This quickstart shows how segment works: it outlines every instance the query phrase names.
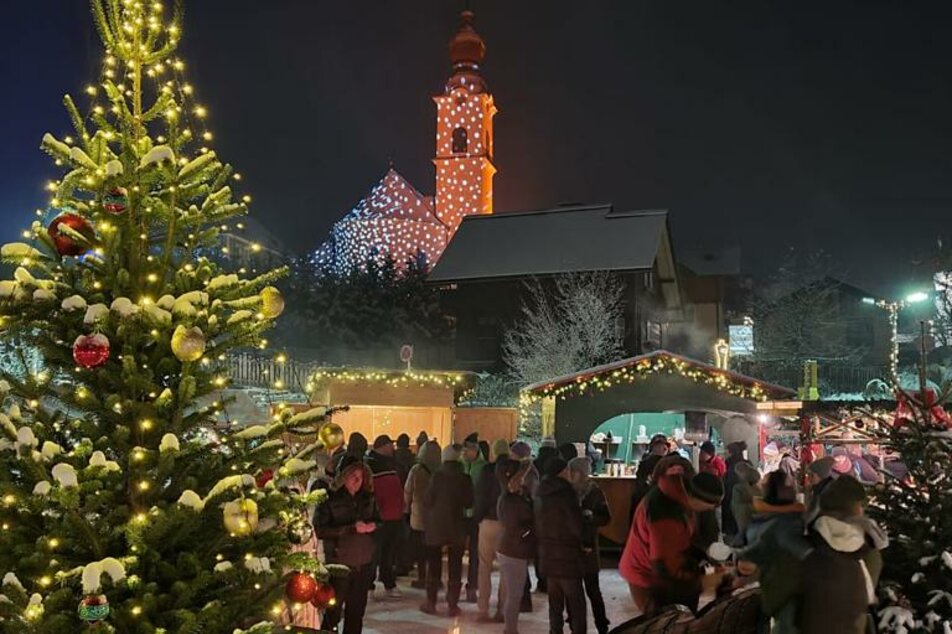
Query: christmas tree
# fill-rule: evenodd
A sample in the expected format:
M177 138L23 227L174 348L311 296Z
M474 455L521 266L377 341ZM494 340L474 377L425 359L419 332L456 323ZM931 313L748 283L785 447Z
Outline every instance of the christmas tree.
M293 490L310 468L314 445L292 452L285 439L313 431L327 413L319 407L293 416L287 410L261 426L231 427L227 414L225 355L232 348L265 345L262 336L285 307L280 292L270 285L284 273L279 269L245 280L243 271L225 272L205 256L217 245L220 231L246 212L247 196L237 201L231 185L240 178L208 147L212 136L201 124L206 113L183 78L183 63L176 55L183 17L180 3L168 17L160 1L92 0L93 17L106 50L99 85L88 87L88 110L65 98L74 133L59 139L47 133L41 144L64 174L50 185L50 219L23 233L28 242L3 245L0 258L15 269L12 280L0 281L0 313L4 339L39 359L43 365L7 363L0 386L0 631L11 633L76 633L86 624L95 632L172 633L269 632L294 601L306 601L329 572L306 553L290 553L290 544L308 539L307 512L320 498Z
M898 391L899 404L893 424L885 426L884 447L899 458L906 470L886 469L886 482L877 491L872 513L890 534L890 546L883 552L885 560L882 589L883 604L879 611L881 631L903 633L952 632L952 458L952 421L942 406L948 396L948 391L939 396L932 389L914 394Z

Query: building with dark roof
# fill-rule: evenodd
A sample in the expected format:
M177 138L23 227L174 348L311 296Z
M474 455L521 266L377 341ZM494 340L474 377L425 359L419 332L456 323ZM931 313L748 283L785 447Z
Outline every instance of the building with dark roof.
M444 288L445 307L456 317L455 355L457 367L470 370L502 370L502 343L505 331L518 319L526 292L526 282L532 279L545 280L564 273L605 271L616 274L624 286L623 322L616 326L623 330L625 352L633 355L661 348L664 324L681 316L682 296L665 211L615 211L611 205L584 205L525 212L466 217L432 273L429 281Z

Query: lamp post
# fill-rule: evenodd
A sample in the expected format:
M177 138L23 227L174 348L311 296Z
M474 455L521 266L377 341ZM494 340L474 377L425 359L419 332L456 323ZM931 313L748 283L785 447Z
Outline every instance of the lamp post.
M909 295L904 300L892 301L867 297L862 299L863 303L876 306L887 311L891 335L890 365L889 370L891 379L898 385L898 360L899 356L898 325L900 311L910 305L927 301L931 296L925 292L916 292ZM923 382L922 375L919 383ZM924 389L924 384L920 386Z

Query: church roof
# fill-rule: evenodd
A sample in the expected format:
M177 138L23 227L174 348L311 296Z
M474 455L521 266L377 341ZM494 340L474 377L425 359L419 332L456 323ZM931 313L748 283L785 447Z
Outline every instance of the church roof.
M439 223L433 208L433 199L422 194L391 166L386 173L343 219L365 219L386 217L418 220Z
M662 249L668 247L667 211L616 212L611 205L561 207L547 210L467 216L430 275L431 282L442 282L556 274L571 272L651 270Z

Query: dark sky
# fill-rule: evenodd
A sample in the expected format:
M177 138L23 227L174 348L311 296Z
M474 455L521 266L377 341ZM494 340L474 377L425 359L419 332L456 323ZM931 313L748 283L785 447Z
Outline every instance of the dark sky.
M782 2L705 0L652 2L641 0L475 0L476 23L489 48L484 73L497 102L495 207L499 211L542 207L562 201L613 202L620 208L670 208L676 248L741 244L749 271L765 270L781 246L814 244L836 253L858 280L904 275L912 258L926 250L948 229L952 199L952 38L947 37L952 8L948 2L855 0ZM446 44L454 29L461 0L331 1L321 0L191 0L186 17L184 51L199 100L208 105L218 153L241 170L256 201L251 212L296 251L316 247L330 225L382 175L391 156L399 170L426 194L433 191L434 106L430 96L440 90L449 70ZM95 79L101 53L83 0L20 0L4 4L0 114L0 237L11 238L29 222L32 209L46 199L41 186L55 172L37 146L44 131L69 132L60 99Z

